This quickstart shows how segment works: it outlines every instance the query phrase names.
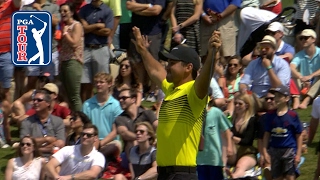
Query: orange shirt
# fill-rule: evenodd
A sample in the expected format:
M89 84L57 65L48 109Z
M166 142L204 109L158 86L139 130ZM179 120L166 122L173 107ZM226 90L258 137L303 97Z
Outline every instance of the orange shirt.
M0 53L10 52L11 50L11 17L14 12L20 9L18 8L16 8L12 0L9 0L0 5Z

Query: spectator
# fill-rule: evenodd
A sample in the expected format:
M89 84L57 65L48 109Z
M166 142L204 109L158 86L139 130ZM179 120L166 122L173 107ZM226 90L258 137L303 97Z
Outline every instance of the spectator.
M119 26L120 19L122 15L121 2L121 0L103 0L104 3L112 10L114 18L113 21L113 28L109 36L108 37L108 43L110 47L111 43L114 47L114 48L119 49L119 29L118 24Z
M244 177L246 171L252 168L256 165L257 161L256 157L257 153L257 149L253 145L253 143L257 129L256 124L256 118L254 117L255 113L255 101L253 95L248 92L244 94L235 97L234 101L235 107L235 111L232 120L233 125L231 129L233 134L232 138L234 145L237 145L236 152L234 156L228 158L228 163L235 166L235 171L233 172L227 169L227 173L231 176L232 179L235 179Z
M109 73L109 64L110 54L108 44L108 38L113 28L113 14L111 9L100 0L93 0L91 3L86 5L81 8L79 13L80 19L84 29L85 37L84 60L84 64L81 81L81 98L83 102L92 97L93 83L93 76L99 72L104 72Z
M159 117L159 126L157 129L157 159L159 180L171 179L178 175L182 179L197 179L196 170L196 156L200 139L201 130L207 99L208 89L213 72L210 74L212 67L217 62L211 58L213 55L213 49L217 50L221 47L220 33L215 31L209 41L208 54L208 58L203 66L201 74L197 77L198 71L200 67L200 60L198 54L191 48L186 46L180 45L174 48L168 53L160 53L162 59L168 61L168 65L165 69L148 51L146 45L146 40L142 36L139 28L134 27L133 31L136 40L134 41L137 51L141 56L145 67L151 79L155 82L157 86L161 88L166 96L161 106ZM167 144L171 144L169 149Z
M308 145L312 145L311 144L317 131L320 118L320 98L319 96L314 99L312 106L311 116L309 133L308 140Z
M11 81L14 73L14 66L12 62L11 61L11 17L14 12L19 10L21 5L21 0L0 0L0 18L1 16L0 25L0 65L1 63L0 70L0 81L3 91L4 94L5 92L5 98L10 104L12 101L10 93Z
M78 17L76 13L74 4L69 3L65 3L60 6L60 10L62 18L62 20L65 24L63 28L63 36L61 40L61 48L59 56L59 60L61 61L61 67L60 78L63 84L67 91L67 95L71 101L71 108L73 111L77 111L81 110L82 104L80 93L80 88L82 72L83 64L83 58L84 34L82 24L78 21Z
M122 16L120 17L119 28L119 47L122 49L128 50L129 49L130 41L129 42L131 29L132 28L131 24L131 20L132 12L129 10L128 10L126 6L127 0L121 0L121 6Z
M89 123L91 123L91 121L84 113L80 111L77 111L73 113L71 118L70 119L70 125L72 132L72 133L67 136L66 141L66 145L68 146L72 145L76 145L80 144L81 136L82 130L83 132L83 127Z
M62 118L50 114L50 108L52 100L50 96L45 90L37 90L33 99L33 104L36 114L29 117L21 123L20 138L28 135L35 138L37 144L41 153L42 153L44 157L48 158L51 156L53 147L57 147L62 148L65 144L65 129Z
M95 143L97 150L100 146L100 151L107 157L111 155L117 158L121 150L121 144L117 136L117 132L115 122L116 117L122 113L122 109L121 109L119 101L118 101L110 94L110 90L112 85L112 76L106 73L97 73L94 78L94 82L96 86L96 92L98 93L91 98L84 102L82 111L91 119L93 124L99 128L99 135L98 133L99 140ZM108 147L112 147L117 146L116 151L108 152Z
M46 72L50 73L50 79L52 80L54 76L58 76L59 72L59 61L58 59L59 55L57 47L58 43L54 36L55 33L52 33L52 61L50 65L46 66L28 66L27 69L28 82L27 86L27 90L35 89L36 85L37 79L41 72ZM24 5L21 10L28 11L48 11L52 16L52 32L55 32L56 28L56 27L59 23L61 19L61 17L59 11L59 6L48 1L44 0L35 0L34 2L28 5Z
M249 85L251 85L251 91L255 93L260 99L263 104L263 97L267 94L267 90L271 87L276 87L282 84L289 86L290 76L291 78L290 68L287 62L281 58L275 55L277 47L275 39L272 36L266 35L259 44L260 50L260 57L257 59L249 63L245 70L244 75L240 81L239 87L241 92L245 92L249 89Z
M120 91L119 98L120 104L124 112L117 117L115 123L117 127L117 132L121 137L121 138L124 142L124 149L126 153L127 157L129 155L129 151L132 146L134 145L134 141L136 140L136 135L134 132L135 124L139 122L149 122L153 127L155 132L156 130L158 125L158 121L156 116L152 110L145 110L141 107L137 105L137 97L138 92L134 89L124 89Z
M46 91L46 93L50 95L51 99L51 103L49 108L49 112L53 115L61 118L62 120L63 118L64 125L68 127L70 126L69 120L71 116L70 115L70 109L60 105L59 104L57 101L57 97L59 93L59 89L58 88L55 84L51 83L49 83L44 86L43 86L42 90ZM26 112L25 117L26 118L36 114L35 105L34 107Z
M162 30L162 34L160 50L162 51L164 50L167 39L168 33L170 27L168 19L170 18L173 6L173 0L166 0L164 11L164 14L163 12L161 20ZM161 91L160 93L162 93Z
M98 131L97 127L89 123L84 126L81 135L81 144L71 146L67 146L61 149L51 157L54 157L49 161L45 167L48 173L49 177L56 179L81 179L97 179L99 175L104 168L105 160L102 154L95 149L95 142L99 141L98 136ZM59 166L62 168L60 172L56 172L56 168Z
M223 90L227 90L227 92L228 96L224 98L226 98L228 102L227 104L226 111L224 111L230 115L231 117L234 111L234 105L233 100L236 93L239 92L239 84L241 79L243 75L243 67L241 58L238 56L232 56L228 61L228 63L226 71L224 73L223 67L222 69L220 65L220 69L219 71L217 70L218 74L219 72L219 77L218 81L220 86Z
M275 101L277 106L276 110L268 112L265 117L266 120L264 125L265 129L263 140L263 154L265 162L271 164L271 171L273 179L295 179L296 172L296 168L300 161L302 144L302 135L301 137L302 127L298 115L295 111L289 110L288 104L290 93L289 88L283 85L279 86L280 87L270 89L269 92L274 93L275 97ZM269 146L269 154L267 150Z
M130 149L129 158L129 162L130 162L129 166L131 171L132 178L135 179L155 179L157 176L156 150L153 144L154 144L156 139L155 134L155 132L152 126L147 122L140 122L135 125L136 142L137 140L138 145L135 146ZM117 174L114 179L117 180L126 180L126 178L121 174Z
M2 89L0 84L0 147L2 148L6 148L11 147L7 144L11 144L11 138L10 127L9 116L11 112L11 107L10 102L7 101L5 97L5 93L2 92L3 89Z
M172 46L171 45L172 48L176 46L177 45L181 44L184 39L188 39L187 40L186 44L192 48L198 53L200 52L200 41L199 26L200 22L199 19L202 12L203 2L202 0L186 0L188 1L182 0L176 0L178 1L174 1L170 20L172 28L172 34L173 38L171 42Z
M161 35L162 29L161 19L164 12L163 10L165 7L165 0L138 0L134 1L127 1L126 6L128 10L132 11L132 17L131 19L132 27L135 26L141 29L142 34L148 36L148 39L153 43L149 44L148 50L156 60L159 60L158 53L160 51L162 34ZM157 88L154 82L152 80L150 88L149 87L150 79L148 75L146 70L143 65L143 61L141 60L141 56L138 54L134 44L131 43L129 47L128 55L133 58L133 62L136 64L139 81L142 83L144 92L148 94L147 100L155 102L155 96L158 94L155 92ZM132 33L130 33L130 34L132 38Z
M258 138L258 148L260 155L259 163L260 165L263 169L263 174L266 179L267 180L272 180L271 170L271 166L270 162L266 162L264 159L263 153L262 148L263 150L263 138L265 130L264 129L264 124L270 120L265 118L266 114L263 114L259 119ZM268 111L272 111L276 109L276 104L274 100L275 96L275 95L269 92L268 92L266 96L265 97L265 103L266 108ZM267 152L269 152L269 146L267 149Z
M128 60L129 59L125 59L120 62L120 70L118 75L115 80L115 83L113 88L113 92L112 94L115 99L118 99L120 91L123 89L136 89L138 93L137 96L137 105L139 106L141 105L143 90L142 84L140 83L139 83L136 66L135 65L133 62Z
M302 102L298 107L302 109L306 109L312 99L320 93L318 91L320 86L320 82L318 77L320 74L320 48L315 45L315 42L317 37L315 31L308 29L304 29L299 36L299 40L300 40L303 46L303 50L302 50L296 54L290 65L292 76L297 80L297 84L303 83L303 87L307 87L308 91L305 97Z
M16 123L20 126L20 124L23 120L27 118L27 116L25 115L28 110L32 108L32 99L37 89L39 89L43 88L44 85L50 82L49 76L44 76L48 74L45 73L41 76L39 76L36 85L36 89L29 90L29 91L23 94L23 95L13 102L12 109L12 116L11 120Z
M234 22L234 13L238 7L239 8L241 4L241 0L224 0L215 2L210 0L204 0L203 9L201 16L200 31L201 51L200 56L202 57L206 56L208 51L207 42L210 37L215 30L219 30L221 32L221 37L223 45L222 50L224 57L230 57L236 55L236 43L237 29ZM203 61L206 59L204 58L201 60Z
M225 165L226 167L226 162L224 157L231 156L233 152L232 135L230 128L233 126L220 109L214 107L213 100L212 96L210 96L210 101L208 105L206 119L204 122L203 130L204 142L204 146L203 150L198 152L197 157L197 171L199 180L224 180L223 169ZM227 152L222 151L224 150L222 140L225 140L227 145Z
M35 139L29 136L23 136L20 141L20 146L18 150L17 148L17 157L15 158L10 159L7 164L5 174L5 180L16 180L25 179L32 180L41 179L41 172L42 166L44 166L45 161L41 158L41 154L38 148L37 143Z

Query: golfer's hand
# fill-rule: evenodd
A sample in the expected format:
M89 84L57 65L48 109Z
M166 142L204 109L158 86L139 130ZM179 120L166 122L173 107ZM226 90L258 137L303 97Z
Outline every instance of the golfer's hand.
M219 50L222 44L222 42L220 36L221 35L219 31L214 31L212 34L211 38L209 40L209 48L207 49L210 49L214 48L218 50Z
M147 50L147 45L145 41L146 41L146 39L142 37L140 30L140 29L135 26L135 27L132 28L134 37L135 37L135 39L131 39L132 43L134 44L137 51L137 52L141 54L142 52Z

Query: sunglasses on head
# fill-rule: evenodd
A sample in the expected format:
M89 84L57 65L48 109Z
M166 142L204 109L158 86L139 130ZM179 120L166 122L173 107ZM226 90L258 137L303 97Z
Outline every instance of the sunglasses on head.
M87 136L85 137L90 138L96 135L91 133L86 133L82 132L81 135L81 137Z
M144 134L145 131L143 130L136 130L135 133L139 133L138 132L141 134Z
M311 37L309 36L300 36L299 39L300 41L305 40L307 40Z
M265 101L269 101L267 100L273 101L274 99L274 97L265 97Z
M44 99L38 98L33 98L33 102L40 102L44 101Z
M26 144L27 147L31 147L32 144L30 143L22 143L22 141L19 145L21 146L19 147L24 147Z
M122 97L118 97L119 102L121 100L125 101L127 99L132 97L129 96L120 96Z
M232 66L237 67L238 67L238 64L230 64L232 63L228 64L228 67L234 67Z
M131 68L130 67L130 66L125 64L121 64L120 67L120 69L124 67L125 67L125 69Z

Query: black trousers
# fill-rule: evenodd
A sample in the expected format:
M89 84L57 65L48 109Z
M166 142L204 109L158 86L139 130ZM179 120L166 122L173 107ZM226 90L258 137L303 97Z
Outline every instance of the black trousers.
M196 167L180 166L171 166L159 167L159 165L157 169L158 171L158 180L198 180L198 178L196 174Z

